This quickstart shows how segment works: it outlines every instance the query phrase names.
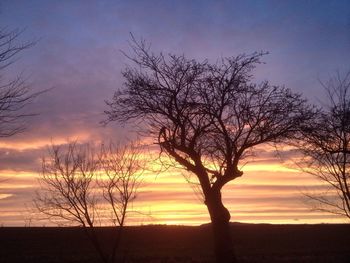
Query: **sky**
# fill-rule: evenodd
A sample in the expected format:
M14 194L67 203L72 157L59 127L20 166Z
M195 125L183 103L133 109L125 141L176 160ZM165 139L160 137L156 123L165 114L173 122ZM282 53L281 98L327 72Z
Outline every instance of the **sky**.
M36 45L21 53L17 61L2 73L2 77L9 80L22 73L33 91L50 90L37 98L25 111L39 113L29 120L26 132L12 137L0 139L0 224L7 226L28 224L33 195L36 189L41 157L47 153L49 143L64 144L69 140L78 140L82 142L97 142L105 140L123 141L134 137L130 127L124 127L116 122L105 127L99 123L104 120L105 101L112 97L114 91L122 87L123 79L121 72L130 62L121 52L129 52L130 33L149 42L155 52L182 54L189 58L214 61L222 57L257 51L270 52L253 74L256 82L267 80L274 84L285 86L303 94L311 101L317 103L323 100L323 91L319 81L327 81L336 71L343 72L350 70L350 2L345 0L329 1L110 1L32 1L1 0L0 5L0 27L9 30L18 29L23 30L19 41L35 41ZM324 223L345 222L341 217L313 211L305 204L304 191L323 188L314 178L289 168L277 157L270 147L259 149L257 157L243 168L244 176L230 183L224 190L224 201L231 213L232 221L260 223ZM131 224L175 224L198 225L209 221L209 217L202 202L186 182L181 171L168 171L157 175L149 173L133 207L144 212L130 219ZM30 224L51 224L41 221Z

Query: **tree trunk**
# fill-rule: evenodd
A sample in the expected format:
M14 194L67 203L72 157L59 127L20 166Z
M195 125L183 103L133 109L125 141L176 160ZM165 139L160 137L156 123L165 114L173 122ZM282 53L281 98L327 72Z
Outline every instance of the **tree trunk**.
M211 222L214 240L214 246L216 261L218 263L238 263L234 252L232 240L230 230L230 214L228 210L224 206L222 202L221 195L220 191L212 191L206 198L206 204L211 218Z

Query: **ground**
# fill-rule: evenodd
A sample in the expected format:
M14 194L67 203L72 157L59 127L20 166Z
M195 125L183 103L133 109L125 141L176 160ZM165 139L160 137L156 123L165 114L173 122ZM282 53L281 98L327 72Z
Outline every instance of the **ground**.
M348 262L350 255L350 225L302 225L232 224L232 233L239 262ZM213 262L210 225L196 227L174 226L149 226L129 227L125 228L123 244L118 254L125 262L194 262ZM98 262L98 258L93 248L85 236L82 228L52 228L48 227L36 228L16 228L0 227L0 262L7 263L66 263ZM98 228L100 239L104 241L104 246L107 250L113 229L109 228Z

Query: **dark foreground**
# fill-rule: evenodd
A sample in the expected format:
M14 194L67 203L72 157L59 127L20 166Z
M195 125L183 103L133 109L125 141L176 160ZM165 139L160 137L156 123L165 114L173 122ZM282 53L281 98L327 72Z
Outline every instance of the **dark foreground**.
M350 262L350 225L265 225L233 224L232 231L236 245L236 252L240 262ZM211 234L209 226L194 227L174 226L142 226L138 227L126 227L124 239L119 255L123 258L123 262L212 262L213 258L210 238ZM35 263L98 262L93 248L85 237L81 228L11 228L1 227L0 232L0 263L31 262ZM109 239L111 228L99 228L99 234L105 243L104 248L108 248Z

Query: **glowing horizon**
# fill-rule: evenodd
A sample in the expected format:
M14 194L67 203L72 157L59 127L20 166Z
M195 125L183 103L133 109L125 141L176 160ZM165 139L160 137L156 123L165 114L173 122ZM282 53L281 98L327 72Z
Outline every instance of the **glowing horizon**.
M294 224L317 223L346 223L345 219L339 216L313 211L305 203L305 198L302 193L310 190L319 191L323 189L324 185L313 177L288 167L278 158L273 156L273 147L264 147L263 156L255 158L243 167L243 176L231 182L223 188L223 203L230 210L232 222L253 223ZM173 168L159 173L146 171L143 176L143 182L137 194L137 198L132 205L127 221L127 225L162 224L191 225L200 225L210 222L210 218L199 192L188 183L184 176L185 171L177 168ZM42 220L43 216L33 212L32 200L38 185L39 165L37 171L15 170L3 170L0 179L7 179L0 184L0 224L7 226L27 226L29 221L32 226L54 226L55 224L47 220ZM49 146L39 142L38 145L33 144L30 149L23 149L20 143L15 144L11 150L18 148L22 153L34 149L42 148L41 154L45 155ZM159 170L159 164L155 163L152 170ZM107 217L103 224L111 224ZM192 175L191 180L195 182L195 176Z

